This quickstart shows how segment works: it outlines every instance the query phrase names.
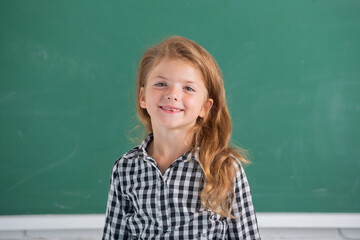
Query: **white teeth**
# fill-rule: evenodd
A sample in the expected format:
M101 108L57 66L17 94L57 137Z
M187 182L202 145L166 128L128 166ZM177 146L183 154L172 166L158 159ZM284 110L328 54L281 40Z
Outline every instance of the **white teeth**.
M179 112L182 110L180 109L176 109L164 107L160 107L163 109L169 111L175 112Z

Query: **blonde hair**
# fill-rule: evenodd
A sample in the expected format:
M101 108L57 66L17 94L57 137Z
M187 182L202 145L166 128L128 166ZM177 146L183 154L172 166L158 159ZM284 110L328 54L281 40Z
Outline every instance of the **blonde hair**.
M164 39L161 43L152 47L145 51L139 63L137 79L137 98L136 100L138 117L145 127L147 133L151 133L152 129L150 117L146 110L141 108L139 95L141 87L145 87L148 75L151 70L164 59L183 59L189 61L201 71L208 94L208 98L213 99L213 104L208 114L203 118L198 118L194 127L194 133L191 147L193 151L199 146L198 159L203 171L204 187L200 196L202 204L205 208L209 209L223 217L232 217L231 211L234 200L234 182L236 174L240 167L236 159L245 163L244 151L240 149L230 148L229 144L232 127L230 117L226 103L224 85L220 69L214 58L202 47L193 41L181 36L173 36Z

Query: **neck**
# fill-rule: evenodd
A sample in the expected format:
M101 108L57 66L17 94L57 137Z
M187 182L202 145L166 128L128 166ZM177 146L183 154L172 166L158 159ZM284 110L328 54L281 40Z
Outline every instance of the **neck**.
M154 128L153 133L154 138L150 145L148 150L150 155L155 159L159 166L161 172L165 172L166 169L179 157L183 154L187 152L191 149L191 143L193 135L183 131L165 131L167 132L160 131L156 131Z

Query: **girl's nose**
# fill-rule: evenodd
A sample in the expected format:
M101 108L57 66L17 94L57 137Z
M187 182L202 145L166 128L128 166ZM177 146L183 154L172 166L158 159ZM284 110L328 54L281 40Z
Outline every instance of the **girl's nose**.
M176 87L170 87L168 91L166 97L168 100L172 100L177 101L179 100L181 92L180 94L179 91Z

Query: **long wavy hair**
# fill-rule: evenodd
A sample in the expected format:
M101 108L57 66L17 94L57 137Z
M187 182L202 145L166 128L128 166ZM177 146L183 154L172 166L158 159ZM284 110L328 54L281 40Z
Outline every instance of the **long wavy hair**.
M237 147L233 148L229 147L230 138L232 127L229 112L227 107L223 79L219 66L213 57L202 47L193 41L181 36L173 36L164 39L162 42L146 50L141 59L138 67L137 82L137 98L136 100L138 117L145 127L147 133L151 133L152 129L150 117L146 110L141 108L139 95L141 87L145 87L148 75L151 70L164 59L183 59L189 61L201 71L206 89L208 93L208 98L213 99L213 104L210 110L206 116L202 118L198 118L193 129L193 138L191 144L192 152L199 148L198 155L198 159L203 171L204 186L201 192L200 198L203 206L224 217L233 217L231 212L234 199L234 182L237 172L241 166L238 160L246 164L245 151Z

